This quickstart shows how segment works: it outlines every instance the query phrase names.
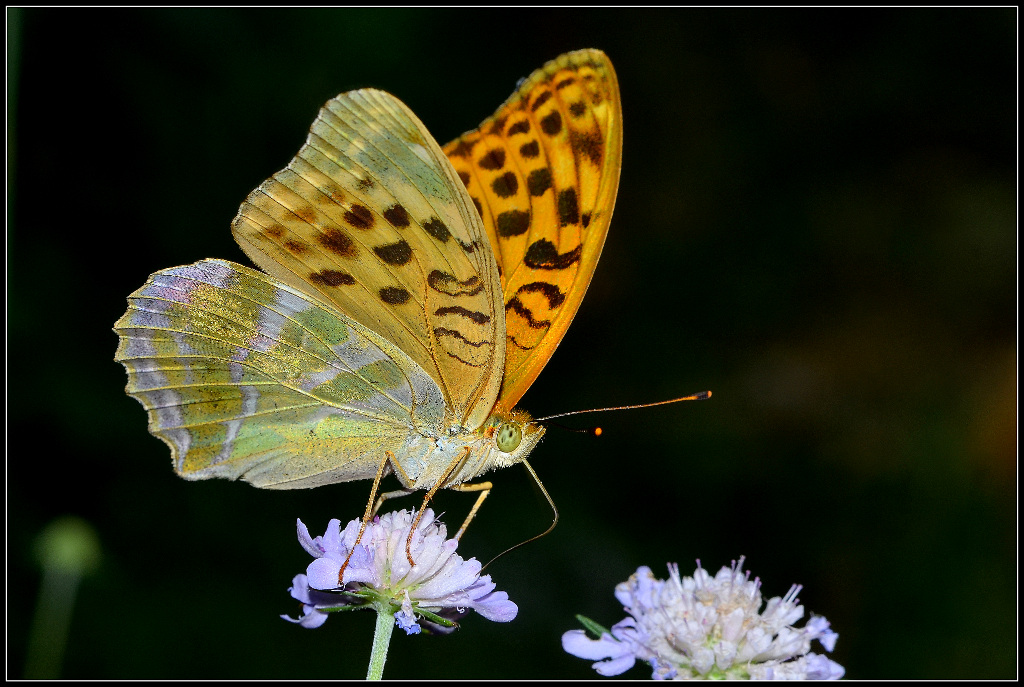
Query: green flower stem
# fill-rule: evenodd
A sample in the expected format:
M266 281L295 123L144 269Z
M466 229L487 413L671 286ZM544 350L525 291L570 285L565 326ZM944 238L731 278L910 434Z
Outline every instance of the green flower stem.
M44 573L35 615L32 624L29 639L24 677L31 680L38 679L56 679L60 677L62 661L65 650L75 597L81 576L77 572L48 568Z
M369 667L366 680L381 680L393 629L395 625L394 611L389 604L383 604L378 602L373 604L377 617Z
M50 523L37 537L34 543L35 552L43 570L43 578L29 636L24 677L28 679L59 679L75 600L80 579L98 568L101 557L100 545L94 529L88 522L74 516L65 516Z

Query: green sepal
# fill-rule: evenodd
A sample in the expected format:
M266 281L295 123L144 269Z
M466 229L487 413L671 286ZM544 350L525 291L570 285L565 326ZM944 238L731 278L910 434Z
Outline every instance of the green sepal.
M336 594L340 597L354 597L358 600L351 603L346 603L342 601L339 605L326 608L317 608L318 611L330 613L335 612L357 610L363 609L369 607L377 598L377 594L363 590L318 590Z
M387 612L393 614L401 609L401 603L387 595L383 594L372 588L364 588L357 591L347 591L343 594L359 597L366 600L366 604L341 607L334 609L319 609L324 611L335 610L351 610L371 606L378 607L378 613L383 609L391 609ZM449 619L444 618L434 613L421 608L413 603L413 613L444 627L458 627L457 623ZM421 629L429 634L426 628Z
M581 623L585 629L599 639L604 634L611 634L610 630L604 627L598 623L578 613L575 617Z
M458 623L449 619L443 618L434 613L418 608L414 605L413 609L415 614L419 615L428 620L444 627L458 627ZM426 628L421 628L425 631L426 631Z

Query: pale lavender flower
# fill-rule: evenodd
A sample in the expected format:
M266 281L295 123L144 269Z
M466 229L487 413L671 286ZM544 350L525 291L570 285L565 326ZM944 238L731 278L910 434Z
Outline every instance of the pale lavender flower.
M812 616L801 629L792 626L805 614L796 597L802 587L794 585L784 597L770 598L763 611L759 580L742 571L743 557L729 567L724 567L713 577L698 564L693 577L680 577L676 564L669 564L669 580L656 579L650 569L642 566L625 582L616 586L615 594L630 616L600 634L600 639L589 639L582 630L567 631L562 638L563 648L570 654L596 661L593 666L600 675L619 675L632 667L637 659L651 664L654 679L839 679L845 672L841 666L822 655L809 652L814 639L831 653L838 637L823 616Z
M376 518L368 524L358 546L356 542L361 520L353 520L342 530L340 520L332 519L324 535L312 538L302 520L296 521L299 544L316 559L308 567L305 575L297 575L290 590L292 596L303 603L303 615L297 619L281 617L310 629L323 625L328 612L364 607L384 607L395 616L396 623L409 634L420 633L421 624L433 632L450 632L456 619L471 609L490 620L507 623L516 617L518 609L505 592L497 591L489 575L479 576L481 565L475 558L466 561L456 554L457 540L447 539L445 525L435 522L432 510L426 509L413 536L410 549L415 566L410 566L406 553L406 542L415 517L415 511L398 511ZM341 568L351 550L352 554L340 580Z
M281 617L292 622L295 622L309 629L320 627L326 620L329 614L320 609L331 609L339 606L339 600L337 595L312 589L308 585L307 576L303 574L298 574L293 579L292 585L288 590L292 597L303 603L303 615L296 619L282 615Z

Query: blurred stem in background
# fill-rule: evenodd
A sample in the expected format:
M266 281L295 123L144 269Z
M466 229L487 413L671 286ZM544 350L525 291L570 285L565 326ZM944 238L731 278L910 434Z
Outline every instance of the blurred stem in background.
M30 630L24 675L25 679L57 679L60 675L75 598L81 577L97 570L101 557L99 541L93 526L79 517L65 516L51 522L36 539L34 549L43 573L37 605Z

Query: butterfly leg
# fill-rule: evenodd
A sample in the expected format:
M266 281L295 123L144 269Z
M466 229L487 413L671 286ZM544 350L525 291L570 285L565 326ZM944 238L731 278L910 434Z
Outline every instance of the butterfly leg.
M380 494L372 509L370 517L374 517L386 500L408 495L416 491L411 488L402 487L400 489ZM407 475L400 464L392 453L386 451L387 457L391 458L392 469L402 485L410 484L414 484L415 481ZM371 501L376 490L375 488L371 495Z
M421 519L431 499L445 484L445 483L463 461L469 456L471 452L469 447L465 447L463 451L451 462L440 479L427 491L422 504L412 524L406 543L406 549L407 557L411 565L415 565L411 553L411 541Z
M473 484L465 484L451 485L451 489L462 492L473 492L477 491L481 492L471 510L456 534L455 539L459 540L466 530L484 501L489 494L492 488L492 483L488 482Z
M375 516L385 501L395 498L409 495L409 494L413 493L413 490L401 489L383 493L379 495L371 513L371 518Z
M384 499L396 493L391 492L382 495L380 500L375 503L375 497L385 470L389 463L393 465L398 465L395 455L390 451L385 451L375 476L369 499L362 520L360 528L354 543L340 569L338 576L339 586L343 585L343 574L356 547L360 542L369 521L377 511Z

